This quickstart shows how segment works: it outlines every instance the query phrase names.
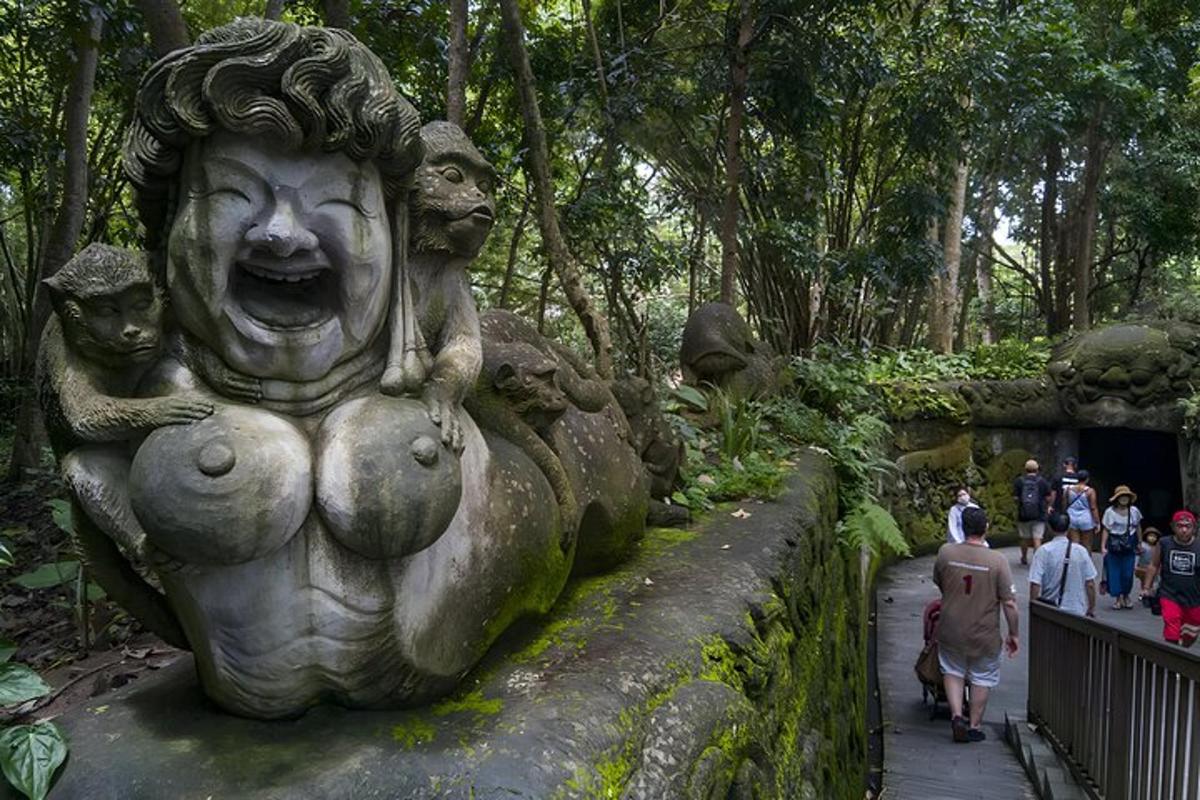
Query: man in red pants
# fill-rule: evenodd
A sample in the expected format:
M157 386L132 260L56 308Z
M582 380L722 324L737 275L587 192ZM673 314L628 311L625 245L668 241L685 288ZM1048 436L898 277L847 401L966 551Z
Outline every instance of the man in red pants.
M1159 541L1142 581L1143 592L1148 593L1157 574L1161 576L1158 592L1164 625L1163 636L1166 641L1188 647L1192 646L1200 633L1200 541L1196 536L1196 518L1190 511L1182 510L1173 514L1171 527L1174 535Z

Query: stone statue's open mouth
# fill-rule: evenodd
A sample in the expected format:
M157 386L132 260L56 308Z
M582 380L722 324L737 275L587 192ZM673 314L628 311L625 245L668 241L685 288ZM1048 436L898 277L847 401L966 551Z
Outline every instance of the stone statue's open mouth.
M467 219L475 223L491 225L495 222L495 216L493 210L486 204L479 204L457 218L458 220Z
M237 262L231 287L233 296L243 311L259 323L270 328L288 330L310 328L324 323L336 315L339 294L336 274L324 257L307 254L300 257L284 259L264 258L251 258Z

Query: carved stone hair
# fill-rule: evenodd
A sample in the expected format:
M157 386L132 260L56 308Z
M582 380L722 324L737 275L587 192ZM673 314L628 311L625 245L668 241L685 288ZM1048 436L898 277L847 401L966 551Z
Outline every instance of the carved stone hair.
M287 148L342 152L357 161L373 160L380 170L388 198L399 195L422 156L418 112L398 93L381 61L350 34L340 29L309 27L255 18L242 18L201 35L194 45L175 51L154 64L143 78L137 95L135 117L127 133L124 148L124 167L137 193L138 207L152 251L162 242L175 211L174 189L188 143L220 130L267 137Z
M462 129L450 121L436 120L425 124L419 132L423 144L425 158L436 160L439 156L450 154L464 158L482 171L494 174L494 167L480 152Z
M117 292L143 283L152 284L145 253L100 243L91 243L72 258L53 275L43 281L50 291L55 302L62 297L85 299Z

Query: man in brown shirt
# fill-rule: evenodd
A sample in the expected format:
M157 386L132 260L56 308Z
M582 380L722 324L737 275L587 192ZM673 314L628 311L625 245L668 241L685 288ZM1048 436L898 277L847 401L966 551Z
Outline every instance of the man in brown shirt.
M985 512L978 507L963 510L962 522L965 539L963 543L943 545L938 552L933 577L942 594L942 603L937 632L939 659L944 676L945 690L951 710L953 738L956 742L981 741L986 738L981 725L990 689L998 684L1001 646L1012 659L1018 652L1018 609L1010 567L1005 556L987 548L985 541L988 523ZM969 725L962 715L964 687L968 683L971 687ZM999 617L1002 610L1007 623L1007 637L1002 641Z

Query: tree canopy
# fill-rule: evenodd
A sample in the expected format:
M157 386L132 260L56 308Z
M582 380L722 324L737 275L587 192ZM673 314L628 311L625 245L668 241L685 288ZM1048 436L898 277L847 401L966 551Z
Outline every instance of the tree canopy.
M1008 337L1055 336L1132 315L1192 315L1200 225L1200 8L1178 0L1029 0L1022 2L879 0L678 0L674 2L472 0L464 3L285 0L15 0L0 10L0 297L0 375L19 389L27 384L41 320L38 285L57 258L94 240L136 245L141 239L118 157L138 78L170 43L242 15L269 15L304 24L343 23L377 53L425 119L456 115L503 177L498 225L471 274L479 305L513 308L559 338L585 347L598 319L610 329L615 368L645 374L670 374L683 318L701 302L730 294L764 339L783 352L801 354L821 341L898 347L927 343L943 352ZM85 198L72 183L71 109L89 46L98 54L86 117ZM533 137L505 12L515 12L546 145ZM72 201L81 201L78 232L54 223ZM538 192L539 158L545 158L550 198ZM553 211L561 241L548 240L547 209ZM583 326L585 300L598 316Z

